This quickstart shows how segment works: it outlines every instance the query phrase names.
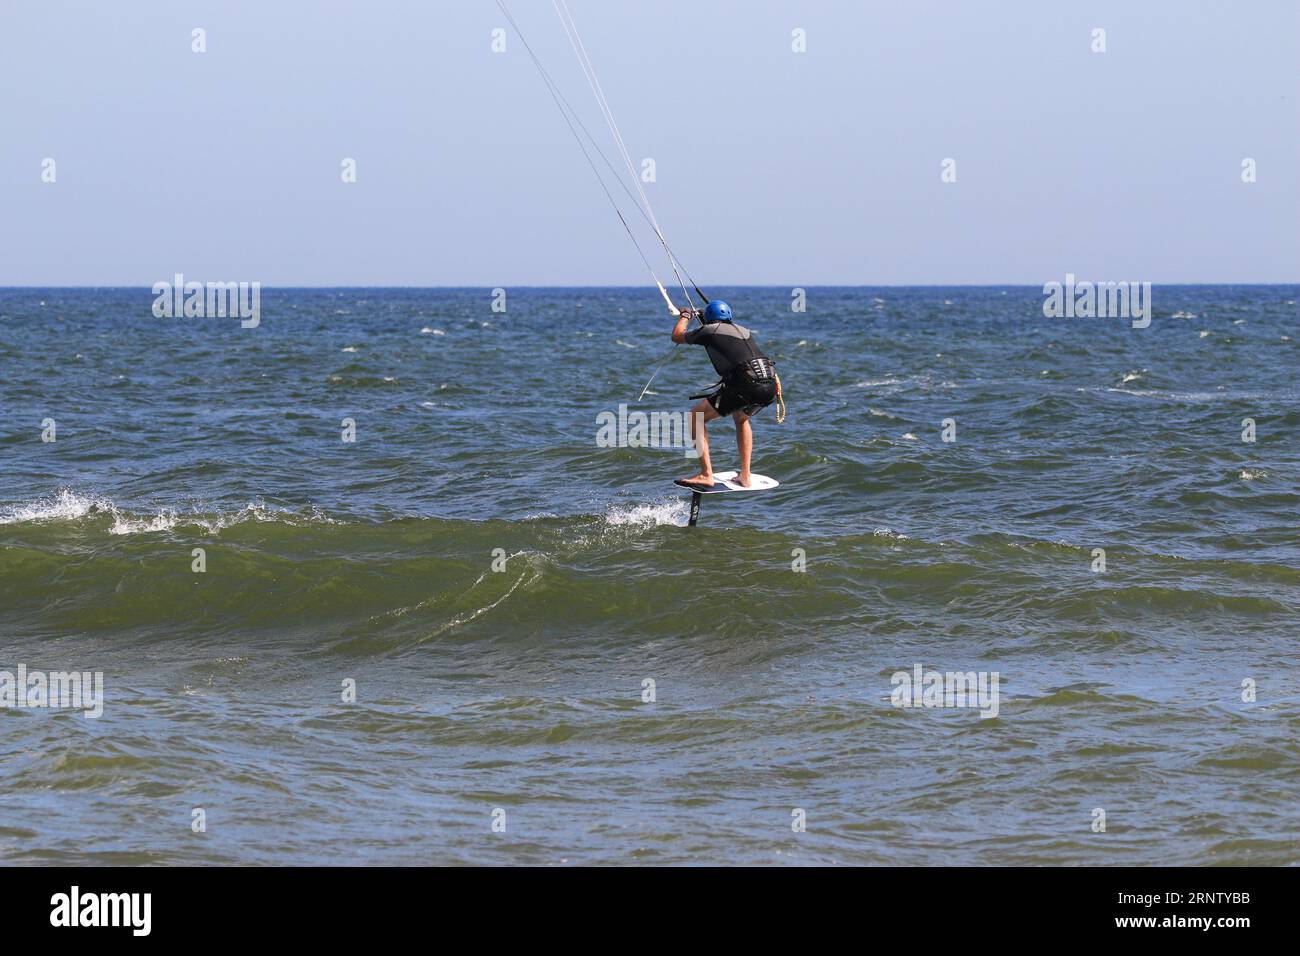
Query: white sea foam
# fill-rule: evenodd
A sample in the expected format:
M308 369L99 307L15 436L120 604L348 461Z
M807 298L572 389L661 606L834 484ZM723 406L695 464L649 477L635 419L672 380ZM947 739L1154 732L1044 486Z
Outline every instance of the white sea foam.
M111 512L115 521L109 529L110 534L121 535L171 530L177 523L177 517L175 513L167 509L162 510L156 516L140 518L124 515L115 509Z
M606 524L617 527L630 526L653 527L663 525L684 525L688 517L688 507L686 498L681 498L639 505L625 506L613 506L605 516Z
M53 495L0 509L0 524L14 524L49 521L68 521L102 515L112 520L107 531L114 536L165 531L181 526L199 527L210 533L247 521L280 521L292 524L339 523L314 506L305 513L269 507L259 500L249 502L245 507L231 512L212 514L193 512L180 513L171 508L161 508L156 514L133 514L122 510L111 500L103 496L82 494L64 487Z
M113 510L112 502L101 497L80 495L66 488L59 490L55 495L8 507L0 511L0 525L52 520L66 520L80 518L94 511L106 511Z
M1205 403L1217 401L1255 400L1268 397L1267 393L1247 392L1228 392L1221 385L1217 392L1170 392L1152 389L1148 390L1107 387L1104 391L1132 397L1150 398L1165 401L1193 403Z
M866 380L856 383L853 387L862 388L870 388L903 384L903 380L892 377L876 380Z

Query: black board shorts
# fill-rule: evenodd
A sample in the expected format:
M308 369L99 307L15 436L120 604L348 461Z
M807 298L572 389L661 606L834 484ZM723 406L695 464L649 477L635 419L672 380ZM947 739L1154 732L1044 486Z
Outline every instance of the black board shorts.
M743 380L735 384L726 383L716 392L708 397L708 401L719 415L724 417L740 411L747 416L751 416L774 401L776 396L776 382L772 378L760 380L748 381Z

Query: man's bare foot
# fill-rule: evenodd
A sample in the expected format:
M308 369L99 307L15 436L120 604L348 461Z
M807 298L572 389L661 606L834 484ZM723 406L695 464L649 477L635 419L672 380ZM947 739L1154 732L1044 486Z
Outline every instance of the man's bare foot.
M682 483L709 486L715 484L714 476L710 473L701 473L701 474L687 478L677 480Z
M749 472L741 472L734 481L743 487L750 487L752 480L752 474Z

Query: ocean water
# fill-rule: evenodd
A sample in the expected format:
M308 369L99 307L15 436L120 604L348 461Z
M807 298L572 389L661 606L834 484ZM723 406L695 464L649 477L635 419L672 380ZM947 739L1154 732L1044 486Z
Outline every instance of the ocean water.
M265 290L257 329L228 318L154 319L149 289L0 289L0 670L103 672L103 716L62 708L0 708L0 862L111 864L1294 864L1300 861L1300 287L1158 287L1149 329L1118 319L1045 319L1039 288L810 288L806 313L791 313L788 289L718 289L779 364L790 413L779 426L768 409L755 421L755 469L783 482L775 492L705 499L699 527L685 528L688 497L669 482L696 469L681 448L600 447L601 412L682 410L713 379L701 349L677 348L641 404L635 398L668 344L669 321L648 289L509 289L506 312L492 312L490 290ZM997 675L996 716L972 707L895 707L895 674L933 671ZM717 469L735 465L732 429L711 427Z

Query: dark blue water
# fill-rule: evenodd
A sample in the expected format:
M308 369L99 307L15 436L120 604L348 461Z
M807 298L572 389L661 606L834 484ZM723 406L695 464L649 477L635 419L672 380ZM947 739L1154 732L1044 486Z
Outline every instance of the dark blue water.
M777 491L706 501L699 528L685 529L687 499L669 481L696 469L680 448L600 447L599 415L619 408L680 413L713 377L700 349L679 347L639 406L634 399L671 343L652 289L507 290L507 311L492 312L490 290L265 290L257 329L230 318L154 319L149 290L0 290L0 670L102 671L106 698L101 718L59 708L0 708L0 858L10 862L492 862L1297 863L1300 721L1300 422L1297 287L1157 287L1150 328L1115 319L1045 319L1040 288L809 289L807 313L791 313L789 289L718 289L778 363L790 414L777 426L769 409L755 418L755 470L781 480ZM997 716L969 707L894 707L893 676L915 667L999 676ZM735 466L730 425L712 425L717 468ZM192 832L194 808L207 812L207 831Z

